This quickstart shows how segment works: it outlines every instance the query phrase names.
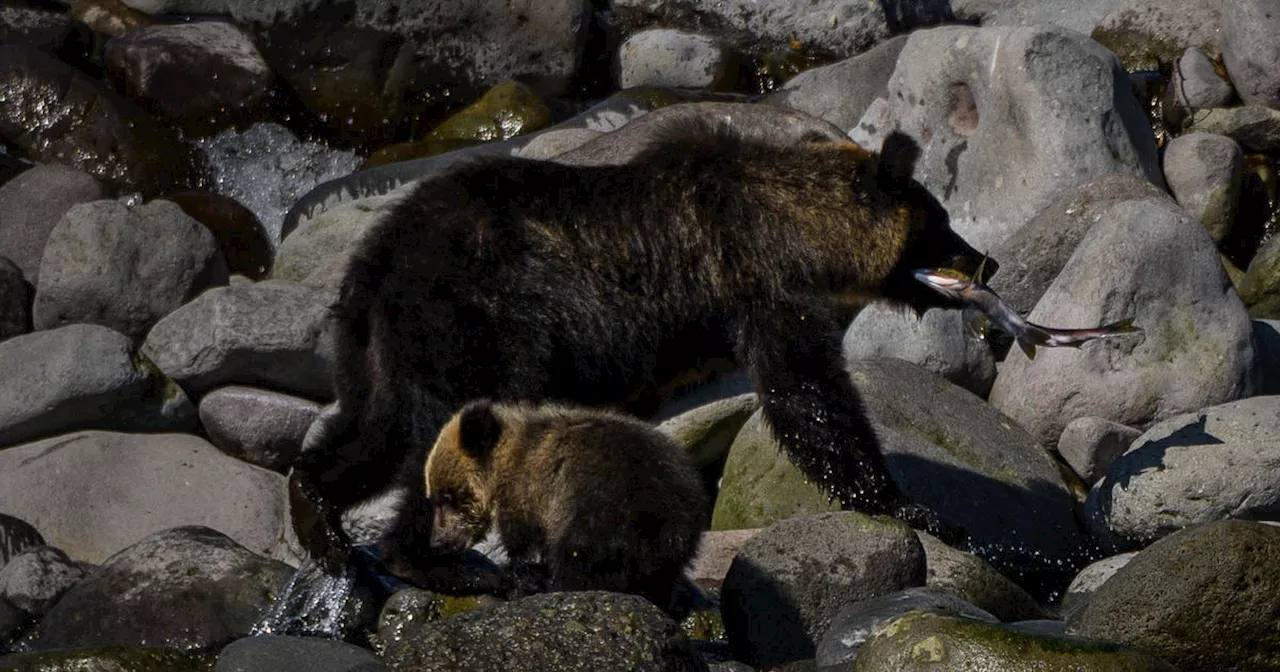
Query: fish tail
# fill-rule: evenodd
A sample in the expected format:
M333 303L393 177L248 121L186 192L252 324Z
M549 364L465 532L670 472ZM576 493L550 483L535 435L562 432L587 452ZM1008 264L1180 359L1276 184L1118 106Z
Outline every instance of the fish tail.
M1035 359L1035 346L1044 346L1052 341L1050 333L1036 326L1028 324L1026 328L1019 331L1015 337L1019 346L1029 359Z

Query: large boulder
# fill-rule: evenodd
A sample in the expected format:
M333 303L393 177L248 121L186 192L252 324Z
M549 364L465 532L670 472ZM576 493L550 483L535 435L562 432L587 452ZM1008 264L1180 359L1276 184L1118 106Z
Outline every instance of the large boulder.
M932 310L919 317L892 306L873 304L861 310L844 335L843 352L846 360L884 358L896 358L921 366L982 397L987 396L996 374L995 359L990 346L982 340L970 337L966 332L961 310Z
M1216 248L1204 228L1167 198L1125 201L1105 210L1030 315L1031 322L1058 327L1089 327L1131 317L1143 333L1083 344L1079 349L1041 349L1034 361L1015 351L1004 362L991 393L990 402L1025 427L1044 445L1055 445L1065 425L1075 418L1092 415L1141 429L1170 416L1243 397L1252 392L1254 359L1251 321L1221 265Z
M1221 44L1223 61L1239 95L1246 105L1258 105L1280 110L1280 44L1274 38L1280 30L1280 8L1271 0L1226 0L1222 3Z
M897 65L897 60L908 37L902 35L890 39L859 55L828 65L809 69L793 77L766 98L766 102L803 112L830 122L844 131L854 128L875 99L887 97L889 80Z
M86 172L62 165L50 164L33 167L0 186L0 252L17 266L32 285L38 285L40 266L47 239L64 214L74 205L105 199L109 194L99 181Z

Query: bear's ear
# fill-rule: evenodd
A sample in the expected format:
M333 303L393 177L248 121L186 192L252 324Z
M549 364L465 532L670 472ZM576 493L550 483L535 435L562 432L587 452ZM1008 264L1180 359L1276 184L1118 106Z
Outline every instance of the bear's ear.
M915 165L921 154L921 148L915 140L901 131L892 131L884 141L880 153L879 164L877 168L877 178L882 184L899 183L910 178L914 172Z
M493 405L490 401L471 402L461 410L459 420L459 443L464 452L475 459L484 459L500 439L502 432L502 422L495 412Z

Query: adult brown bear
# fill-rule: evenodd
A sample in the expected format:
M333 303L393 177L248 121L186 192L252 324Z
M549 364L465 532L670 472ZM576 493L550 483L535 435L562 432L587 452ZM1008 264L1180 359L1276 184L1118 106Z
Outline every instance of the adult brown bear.
M903 134L890 135L878 156L851 143L821 139L787 147L740 137L723 129L694 124L671 129L627 165L587 167L518 159L480 160L420 186L364 237L347 270L335 310L338 363L335 378L336 403L313 427L291 482L295 528L308 550L332 563L344 559L348 542L336 524L341 510L388 487L396 470L410 495L385 549L392 560L429 562L431 507L422 494L421 467L444 421L471 399L558 401L617 407L643 417L655 408L667 382L728 357L748 369L774 434L803 472L852 509L890 514L945 536L948 532L930 509L909 502L887 474L879 445L841 360L842 323L834 306L850 298L886 300L918 310L955 304L913 279L914 269L948 267L974 273L983 258L952 231L945 210L911 175L920 148Z

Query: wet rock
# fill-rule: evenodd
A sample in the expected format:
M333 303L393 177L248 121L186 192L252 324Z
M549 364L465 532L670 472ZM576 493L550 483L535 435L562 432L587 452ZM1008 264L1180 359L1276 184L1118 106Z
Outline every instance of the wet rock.
M293 283L275 280L244 286L221 287L209 291L165 317L151 330L140 351L194 397L216 387L229 384L251 385L323 399L331 396L332 343L327 330L329 296Z
M711 530L724 530L760 528L799 515L840 510L840 501L832 499L816 484L809 481L789 459L774 437L761 412L757 411L745 423L734 439L726 459L713 511Z
M130 340L115 331L96 325L73 325L62 328L19 336L0 343L0 446L8 446L40 437L88 428L140 431L182 431L195 426L195 409L182 391L146 361L134 356Z
M1066 425L1057 444L1059 453L1067 463L1087 485L1093 485L1105 475L1117 458L1125 453L1142 432L1136 429L1102 418L1088 416L1074 419Z
M434 622L460 614L492 607L503 602L493 596L450 596L416 588L407 588L396 592L387 599L378 617L376 643L382 652L411 642L422 623Z
M1216 52L1220 25L1226 12L1220 12L1221 3L1206 3L1195 0L1125 0L1099 22L1090 36L1117 54L1129 70L1157 70L1176 59L1187 47L1200 47Z
M704 590L710 590L718 593L734 559L743 546L761 530L757 529L743 529L741 530L729 530L709 531L702 534L697 553L686 570L684 575Z
M70 3L69 16L89 26L94 32L106 35L118 35L131 30L153 25L157 22L147 14L137 10L122 0L80 0Z
M1221 43L1223 60L1241 98L1246 105L1259 105L1275 109L1280 108L1280 46L1274 38L1280 31L1280 8L1267 0L1226 0L1222 5Z
M29 617L24 611L13 605L0 595L0 642L7 642L15 639L25 626Z
M732 51L714 38L700 34L668 29L639 31L622 43L617 55L617 79L619 88L624 89L640 86L682 87L715 90L725 90L733 87L737 77L737 61Z
M882 304L873 304L860 311L844 335L843 350L846 360L892 357L916 364L935 373L981 397L986 397L995 378L996 368L992 350L986 342L967 335L960 310L933 310L920 317L900 309Z
M721 596L721 611L734 658L760 668L813 657L818 639L841 609L855 602L925 583L925 553L911 528L888 517L872 517L854 512L834 512L783 520L758 534L743 546L726 576Z
M793 77L766 98L767 102L799 111L823 119L846 131L855 127L875 98L887 98L889 80L897 64L898 57L906 41L906 36L899 36L887 40L861 54L830 65L809 69Z
M698 406L665 421L658 425L659 430L665 432L688 450L695 464L701 467L715 464L725 458L740 430L759 407L759 401L755 393L746 393Z
M35 653L11 654L0 664L5 671L28 672L61 672L73 670L91 672L203 672L208 669L206 657L198 655L189 655L181 652L163 648L135 646L131 647L98 647L89 649Z
M1136 556L1138 552L1130 552L1112 556L1093 562L1080 571L1070 584L1065 592L1060 606L1062 614L1069 615L1084 605L1092 594L1116 573Z
M188 149L175 136L134 105L83 73L32 48L9 44L0 48L0 89L6 92L7 103L0 107L0 138L21 149L26 156L43 163L63 163L87 172L118 193L141 192L145 197L180 186L190 179L192 162Z
M412 626L406 632L404 640L387 647L382 659L391 669L490 671L518 669L594 670L613 669L675 672L706 669L704 664L674 621L670 620L655 606L638 596L599 592L570 592L539 595L486 609Z
M22 6L0 6L0 44L23 44L55 52L62 50L76 36L76 22L65 14L42 8Z
M1225 136L1202 133L1191 133L1173 139L1167 143L1163 160L1166 181L1177 202L1202 224L1216 243L1220 243L1229 235L1236 218L1244 160L1242 151L1236 142Z
M1252 260L1244 276L1239 283L1239 295L1249 310L1250 314L1256 318L1275 319L1280 317L1280 237L1274 237L1264 243Z
M201 422L211 442L223 452L263 468L285 472L301 451L302 441L311 423L320 412L320 405L314 402L265 390L238 386L229 386L213 390L200 400L199 411Z
M816 666L821 669L850 669L858 657L858 651L870 637L873 629L909 612L918 611L961 617L989 623L997 623L996 617L940 588L925 586L911 588L881 596L859 601L841 610L835 617L818 644L815 659Z
M29 647L37 651L64 648L155 645L162 642L167 647L185 651L202 649L246 635L292 570L285 564L256 555L228 537L208 527L184 527L159 531L120 551L64 595L35 628Z
M231 198L252 210L266 230L273 245L279 243L283 217L296 200L319 183L349 174L359 166L360 160L352 151L331 149L320 144L300 141L287 129L275 123L258 123L241 133L230 129L196 143L208 167L213 191Z
M11 558L31 548L45 545L44 539L34 527L20 519L0 513L0 569L4 566Z
M916 531L926 553L927 571L926 585L939 588L957 596L1004 621L1041 618L1048 614L1030 594L975 555L952 548L931 535Z
M95 178L84 172L65 166L51 164L33 167L0 187L0 251L19 268L32 285L38 286L40 265L49 234L72 206L107 198L107 192Z
M1253 320L1253 330L1257 362L1255 369L1258 374L1256 393L1260 395L1269 395L1280 394L1280 322L1272 320Z
M268 670L276 672L378 672L384 669L379 658L370 651L348 643L326 639L265 635L238 639L227 646L218 654L214 672L258 672Z
M219 21L201 21L189 23L145 27L119 35L106 44L103 56L108 73L124 93L156 113L196 135L205 134L258 115L272 80L272 72L247 33L232 24Z
M1173 672L1173 667L1146 654L1116 644L1075 638L1031 634L1009 626L995 625L969 619L924 612L913 612L880 626L873 632L871 640L861 648L853 669L862 672L889 670L912 672L937 669L1009 670L1020 669L1053 670L1071 670L1081 672L1112 672L1116 670L1132 670L1136 672Z
M39 616L45 614L56 601L87 574L87 570L69 559L61 550L46 545L29 549L13 558L0 569L0 596L30 614Z
M25 444L0 450L0 510L9 511L46 531L47 544L60 548L75 560L98 563L149 534L181 525L203 525L219 530L258 553L283 555L279 548L286 524L287 507L283 477L226 456L198 437L174 434L128 434L88 431Z
M951 26L912 33L904 46L890 82L887 102L872 106L850 136L862 145L875 148L895 127L922 142L922 154L914 175L948 208L954 229L978 250L990 249L1009 237L1065 189L1080 186L1108 173L1127 173L1162 184L1154 140L1142 109L1130 94L1131 82L1114 55L1083 35L1062 29L1030 28L979 28Z
M271 238L254 213L232 198L207 191L191 190L167 195L163 199L176 204L189 216L203 224L213 235L227 264L229 273L242 275L253 280L263 280L271 271L274 253Z
M970 534L976 554L1032 590L1045 590L1066 578L1080 560L1084 538L1076 524L1074 498L1063 483L1056 463L1018 424L972 394L919 367L898 359L852 361L846 365L861 395L884 450L888 470L908 498L936 510L945 522L961 526Z
M1042 349L1034 361L1012 350L1001 368L991 394L991 403L1023 426L1043 445L1055 445L1065 425L1079 416L1100 417L1140 429L1172 415L1243 397L1252 392L1254 357L1250 321L1220 263L1213 242L1201 226L1168 199L1127 200L1104 211L1028 318L1034 323L1065 327L1103 324L1132 317L1143 333L1087 343L1080 348Z
M1280 430L1280 396L1250 398L1174 417L1153 426L1133 443L1132 448L1113 464L1106 477L1090 491L1085 510L1093 535L1119 550L1135 549L1190 525L1233 518L1270 520L1280 518L1280 475L1273 466L1280 461L1280 447L1273 439Z
M33 294L20 269L7 258L0 256L0 341L30 332L32 328L31 323L31 311Z
M1232 101L1235 94L1232 85L1220 74L1212 61L1203 51L1192 46L1175 62L1164 100L1164 117L1166 122L1175 128L1180 127L1190 112L1206 108L1224 107Z
M1138 554L1097 590L1085 606L1071 615L1068 620L1070 633L1125 643L1162 658L1183 670L1243 669L1263 671L1280 669L1280 633L1274 626L1280 583L1280 565L1272 561L1280 552L1280 528L1244 521L1226 521L1194 527L1166 537Z
M106 200L73 206L49 235L41 265L42 281L35 294L33 322L36 329L51 329L73 323L90 323L108 326L139 342L158 320L210 287L228 283L227 268L213 235L199 222L186 215L173 203L158 201L134 207Z
M1187 125L1189 130L1198 132L1225 135L1236 141L1246 152L1268 152L1280 150L1280 111L1259 106L1242 106L1244 107L1218 108L1195 111Z

